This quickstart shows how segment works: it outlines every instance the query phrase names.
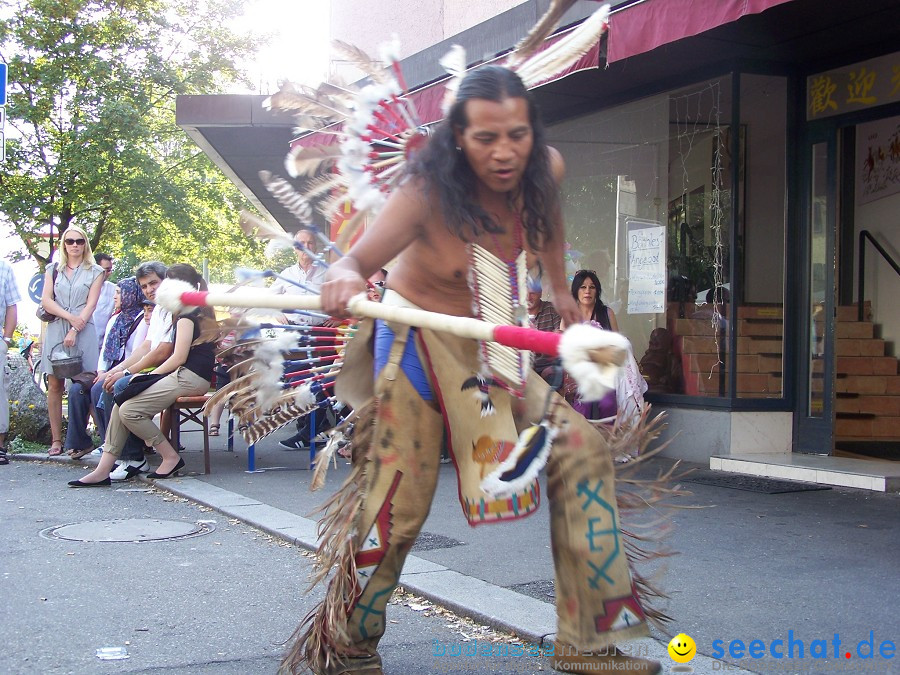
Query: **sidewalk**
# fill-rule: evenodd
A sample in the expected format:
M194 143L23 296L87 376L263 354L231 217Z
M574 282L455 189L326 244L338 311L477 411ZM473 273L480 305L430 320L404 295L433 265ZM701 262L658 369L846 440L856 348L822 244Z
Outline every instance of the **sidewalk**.
M833 672L864 664L855 654L856 644L874 634L876 649L883 640L900 641L900 621L894 606L900 592L897 562L900 557L900 496L844 488L811 492L765 494L685 483L694 494L678 501L692 508L675 511L669 547L681 552L660 569L661 585L670 595L665 608L674 619L669 630L693 636L699 653L690 663L694 673L733 672ZM527 519L504 524L469 528L457 500L454 468L443 464L433 507L406 565L400 583L409 590L461 614L514 633L533 643L554 634L553 571L547 504ZM202 440L196 432L182 435L189 477L157 482L159 486L308 549L316 548L314 509L341 484L349 469L343 460L329 470L327 484L318 494L309 492L308 452L285 451L276 444L292 432L283 429L256 446L256 473L247 473L247 452L241 439L235 438L235 453L224 452L226 437L211 438L212 474L202 475ZM779 661L768 649L762 658L727 658L729 642L788 640L789 632L810 649L813 639L829 640L839 633L842 647L852 647L853 658ZM665 672L685 672L665 652L669 637L654 630L653 637L629 645L633 651L662 662ZM875 673L900 673L894 659L879 659ZM724 660L712 659L715 639L724 643ZM654 472L670 465L672 460L658 458L646 469Z

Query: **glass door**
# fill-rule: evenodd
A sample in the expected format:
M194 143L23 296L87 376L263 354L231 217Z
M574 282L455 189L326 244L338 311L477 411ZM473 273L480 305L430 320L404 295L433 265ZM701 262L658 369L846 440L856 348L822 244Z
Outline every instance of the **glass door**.
M817 135L812 133L804 151L808 168L805 210L805 233L803 244L805 265L801 287L799 333L801 341L799 352L798 400L795 409L795 451L822 454L832 454L834 439L834 402L836 269L835 236L837 205L837 132L832 126Z

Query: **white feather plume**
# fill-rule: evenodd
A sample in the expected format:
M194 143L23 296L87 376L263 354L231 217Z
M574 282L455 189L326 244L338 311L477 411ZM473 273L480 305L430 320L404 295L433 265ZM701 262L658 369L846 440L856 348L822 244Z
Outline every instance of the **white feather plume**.
M609 5L604 5L576 28L548 48L533 55L514 69L529 89L540 83L552 78L568 68L596 44L608 27Z
M458 89L462 79L466 71L466 53L464 48L459 45L453 45L448 53L443 56L438 62L451 77L445 84L445 93L442 103L442 112L446 117L455 100Z

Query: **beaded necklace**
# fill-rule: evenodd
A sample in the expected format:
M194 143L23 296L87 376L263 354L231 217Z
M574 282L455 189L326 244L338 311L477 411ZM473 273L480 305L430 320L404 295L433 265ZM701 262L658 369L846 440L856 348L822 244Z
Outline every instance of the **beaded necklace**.
M520 213L515 210L514 245L512 256L508 258L503 257L499 240L494 233L490 233L497 255L478 244L469 244L470 267L469 282L476 317L483 321L506 325L524 325L527 320L526 293L526 254L523 247L522 222ZM523 397L530 359L528 352L490 342L481 342L480 348L483 371L481 377L519 397ZM495 373L499 378L490 377L489 372Z

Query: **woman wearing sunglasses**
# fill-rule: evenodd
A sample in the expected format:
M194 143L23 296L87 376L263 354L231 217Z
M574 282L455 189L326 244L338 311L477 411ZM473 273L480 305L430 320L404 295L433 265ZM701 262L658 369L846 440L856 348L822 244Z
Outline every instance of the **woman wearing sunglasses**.
M103 269L95 264L86 232L77 226L70 226L63 234L59 262L47 267L40 305L46 311L56 316L57 320L50 322L47 327L41 352L40 370L48 376L48 403L52 440L49 456L60 456L63 452L62 429L62 398L65 380L54 376L50 359L73 357L81 353L83 372L96 371L99 354L98 334L91 318L99 298L104 277Z

